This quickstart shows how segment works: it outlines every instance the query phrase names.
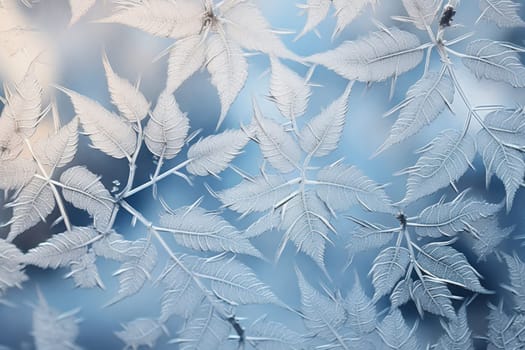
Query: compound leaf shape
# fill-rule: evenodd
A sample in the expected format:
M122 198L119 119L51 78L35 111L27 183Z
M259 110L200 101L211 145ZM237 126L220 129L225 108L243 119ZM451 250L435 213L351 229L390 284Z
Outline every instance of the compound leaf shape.
M474 139L469 135L456 130L452 130L448 129L443 131L439 134L427 145L417 152L422 154L414 166L406 169L401 173L408 173L407 188L407 193L401 203L409 203L427 195L431 194L444 187L457 181L472 165L476 152L476 145Z
M478 78L484 78L507 83L515 87L525 87L525 68L521 62L517 49L511 45L503 42L494 41L487 39L479 39L471 42L467 45L466 52L466 56L462 58L464 65Z
M14 202L9 203L5 206L13 207L13 215L9 222L11 225L9 233L7 237L7 241L11 241L26 230L32 227L42 220L45 220L48 215L52 212L55 207L55 199L49 184L45 181L34 177L19 193Z
M163 227L160 229L174 234L176 240L180 245L197 250L204 251L212 251L221 252L228 251L236 253L254 255L252 256L262 257L259 251L229 223L217 214L209 212L198 206L182 207L170 213L163 214L160 219L160 223Z
M75 156L78 145L78 119L74 118L73 120L59 130L59 131L44 142L35 145L35 153L38 159L41 163L49 166L53 169L63 167L70 163Z
M323 65L349 80L356 80L364 82L381 81L393 76L397 76L414 68L422 60L424 47L422 47L417 36L409 32L393 27L381 31L373 32L367 37L351 41L345 41L336 49L313 55L307 59L312 62Z
M71 261L76 260L87 253L87 246L99 235L95 229L88 227L73 227L70 232L65 232L54 235L48 240L29 250L24 257L24 262L30 264L44 268L55 268L67 266Z
M87 211L93 217L95 229L96 228L104 232L110 228L109 227L114 208L114 200L109 192L100 181L99 177L91 172L83 166L75 166L63 172L60 179L64 186L62 192L65 199L77 208Z
M84 130L90 138L94 147L114 158L130 158L135 151L136 147L136 136L131 125L116 115L110 112L95 101L68 89L60 88L63 91L70 97L76 113L81 123Z
M420 131L424 126L429 124L448 106L452 103L454 95L454 86L450 77L443 72L441 73L429 72L424 76L410 88L404 101L387 113L387 115L399 110L400 114L393 126L388 137L375 153L377 155L393 145L401 142Z
M166 159L172 159L178 154L184 145L189 128L189 120L186 114L181 112L173 95L165 91L160 94L156 105L144 130L145 139L145 143L150 151L157 156Z
M517 27L521 27L525 26L525 21L519 16L520 4L511 0L479 0L479 7L482 12L479 18L488 21L495 23L499 28Z
M188 171L192 174L200 176L206 176L210 174L216 176L228 167L229 163L240 153L249 140L249 138L243 130L227 130L221 133L209 136L200 140L191 146L187 155L190 162L186 167Z
M400 279L405 276L408 267L411 259L409 251L403 247L388 247L380 252L378 256L375 259L372 268L370 272L372 276L372 284L374 285L375 291L373 299L377 300L381 297L390 293Z

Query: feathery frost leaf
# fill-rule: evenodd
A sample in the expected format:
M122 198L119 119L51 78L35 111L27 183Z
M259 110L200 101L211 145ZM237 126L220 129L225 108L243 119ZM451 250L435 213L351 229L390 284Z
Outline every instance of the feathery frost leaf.
M128 250L126 251L127 259L113 275L118 277L119 283L119 289L116 296L105 305L108 306L116 303L140 291L140 290L148 279L150 279L150 275L157 262L157 251L154 245L148 240L143 238L131 242Z
M410 287L412 283L412 279L401 279L396 285L390 294L389 298L391 303L392 307L399 307L403 305L408 302L411 298L410 291Z
M344 300L344 307L347 312L347 320L346 322L351 331L358 336L364 335L374 331L377 323L375 306L371 299L365 294L362 288L358 277L356 277L354 285Z
M464 191L457 196L453 201L445 203L441 201L424 209L418 217L418 222L420 225L416 227L416 233L422 236L433 237L437 238L443 236L451 237L462 231L477 220L493 216L503 207L503 203L495 204L465 198L468 191Z
M204 39L201 35L194 35L177 40L171 49L169 54L166 86L166 90L168 93L172 93L179 88L180 85L204 65L206 60L206 43Z
M311 94L311 90L307 80L296 73L284 65L275 57L271 57L271 68L270 93L271 100L274 100L278 108L282 115L291 120L302 116L305 112L307 108L309 99Z
M417 152L422 154L414 166L403 170L403 173L408 173L407 188L407 192L402 202L408 203L433 193L442 188L457 181L468 169L471 166L476 154L476 147L474 139L469 135L456 130L447 129L443 131L439 134L427 145Z
M305 4L298 4L297 6L302 9L303 9L306 14L306 21L300 33L296 36L295 40L297 40L312 30L320 23L326 18L330 9L331 1L325 0L307 0Z
M423 311L426 311L436 315L446 317L453 320L456 316L454 308L451 301L453 297L446 284L437 281L424 276L423 280L414 281L411 286L411 295L421 316L423 315Z
M256 134L260 150L265 158L273 167L281 172L286 173L293 171L297 166L301 156L301 150L291 135L284 130L281 125L270 119L264 118L256 102L254 100L254 116L257 127Z
M181 112L173 95L164 91L160 95L150 118L144 130L145 138L145 143L150 151L157 156L166 159L172 159L179 153L184 144L189 128L189 120L186 114Z
M300 271L296 268L301 296L301 310L305 316L304 321L305 325L311 333L330 341L340 340L343 338L339 333L346 319L346 313L341 300L334 299L321 294L308 283ZM345 344L341 344L345 349Z
M487 256L497 251L497 246L510 235L514 228L513 226L504 228L499 227L497 220L493 217L478 219L473 223L465 230L471 234L470 242L472 242L470 245L472 252L478 256L478 260L485 260Z
M348 253L352 256L357 253L379 248L383 247L391 241L395 236L395 232L385 231L384 227L380 225L362 222L360 227L351 231L347 240L348 243L346 247Z
M480 19L481 19L495 23L499 28L516 27L520 27L525 26L525 21L519 16L520 4L511 0L479 0L479 7L481 11Z
M248 74L248 65L241 49L234 41L229 40L222 35L218 34L213 34L207 38L206 61L206 66L211 76L211 82L216 88L218 92L221 104L221 110L218 123L217 128L221 125L231 105L244 85Z
M99 104L99 103L73 91L61 88L70 98L75 110L84 130L90 138L94 147L114 158L130 158L134 152L136 147L136 136L131 125L123 120L118 116L110 112Z
M490 311L488 317L489 324L488 329L488 339L489 343L487 349L492 350L500 349L504 350L509 349L522 349L525 345L525 340L522 335L523 329L525 326L525 315L519 313L511 316L507 315L500 305L500 307L495 307L489 304Z
M402 0L403 4L406 10L414 24L418 29L424 30L432 24L435 19L438 12L440 8L440 0Z
M24 263L38 266L44 269L49 268L55 269L59 267L63 267L67 265L72 261L78 259L87 253L87 247L98 235L97 231L89 227L73 227L71 231L54 235L48 240L29 250L24 257Z
M514 305L514 309L515 309L521 312L525 311L525 264L516 254L512 256L502 253L504 259L508 268L510 282L510 286L506 287L506 289L510 290L513 296Z
M481 129L477 135L477 143L478 151L481 155L486 169L486 184L488 188L491 178L494 174L503 182L506 192L506 205L507 211L510 211L515 194L518 188L524 183L523 179L525 175L525 162L521 151L525 148L525 123L524 119L525 115L524 108L514 111L498 111L488 114L485 119L485 125L489 128L490 132L485 129Z
M509 44L502 42L494 41L487 39L478 39L469 43L466 48L466 55L463 59L464 65L478 78L484 78L507 83L515 87L525 87L525 68L521 62L516 48Z
M236 253L254 255L252 256L262 257L259 251L229 223L221 217L214 213L208 212L202 208L198 207L182 207L171 213L166 213L161 216L160 220L161 230L173 233L178 244L193 249L203 251L212 251L221 252L228 251Z
M445 332L439 339L435 349L438 350L474 350L473 342L471 337L472 333L469 328L467 318L466 307L464 303L459 310L455 318L451 319L447 324L442 319L440 321Z
M381 337L386 345L393 349L400 350L420 350L422 349L415 335L415 331L417 327L417 323L413 328L409 328L400 310L394 307L390 312L381 322L378 326L378 330Z
M84 254L77 259L70 262L70 267L71 271L64 278L73 278L76 287L81 288L93 288L98 286L103 289L106 288L100 278L96 264L96 256L91 250Z
M0 160L15 160L22 151L24 147L24 141L20 134L17 132L17 128L16 121L10 117L2 114L0 117Z
M336 36L364 11L365 7L370 3L373 7L377 2L379 0L355 0L351 1L343 0L332 0L333 5L335 9L336 25L332 37Z
M91 172L86 168L82 166L75 166L64 171L59 179L65 187L61 190L65 200L69 202L77 208L87 211L93 218L95 227L103 232L108 230L114 208L114 200L109 192L100 181L99 177Z
M323 111L318 115L310 120L305 127L301 130L299 138L301 147L307 152L313 156L319 157L327 155L336 149L341 138L345 122L345 118L348 110L348 98L353 84L349 84L343 94Z
M200 3L192 0L179 0L175 1L167 0L146 0L142 1L128 1L126 6L122 6L120 10L109 17L98 21L101 23L118 23L139 29L155 36L168 37L177 39L192 35L198 34L201 30L203 26L203 20L204 10Z
M209 302L205 302L196 310L186 322L184 327L178 334L179 338L170 340L170 343L178 343L181 350L214 349L218 349L221 343L225 342L230 332L230 324L223 319Z
M302 191L296 195L284 204L282 218L282 226L285 231L280 247L275 258L279 258L286 244L289 240L293 241L299 251L303 252L309 256L324 270L324 257L325 241L330 241L328 237L328 232L333 229L328 220L330 214L321 200L313 192L307 191Z
M103 59L103 64L110 94L112 103L117 107L121 115L128 119L131 122L140 122L147 115L150 105L142 93L127 80L122 78L116 74L113 70L106 54L104 52Z
M187 156L191 161L185 168L192 174L200 176L206 176L210 174L216 176L228 167L229 163L240 153L249 140L249 138L243 130L226 130L224 132L206 137L193 144L188 151Z
M15 287L22 288L21 284L28 279L24 271L24 258L23 254L14 244L10 243L3 239L0 239L0 296L4 294L8 288Z
M36 348L40 350L80 350L81 348L75 344L75 338L79 335L78 323L81 321L75 317L77 310L67 312L62 314L49 306L38 289L39 304L34 307L32 323L32 332L35 342Z
M237 212L245 214L255 211L264 211L272 208L283 199L291 192L294 181L286 181L283 177L276 175L266 175L257 177L253 179L247 179L235 186L218 193L218 198L224 205Z
M482 286L479 279L480 275L467 260L464 254L449 246L442 245L439 243L429 243L421 248L416 258L416 260L421 268L443 281L460 286L478 293L491 293Z
M45 220L48 215L52 212L55 207L55 199L49 184L45 181L34 177L20 192L14 202L5 205L13 208L13 212L11 220L9 222L11 225L7 241L11 241L19 235L35 225L42 220Z
M34 150L38 160L43 164L50 166L53 169L63 167L72 161L77 151L78 143L78 119L74 118L73 120L63 127L55 134L48 138L45 142L41 142L35 145Z
M301 349L304 341L301 336L301 335L289 329L283 324L271 321L267 321L263 318L259 318L250 326L247 332L251 338L249 342L255 344L255 348L261 350L290 350Z
M364 82L377 81L382 81L392 76L397 76L414 68L422 60L424 48L420 44L418 37L412 33L393 27L388 29L371 33L368 37L358 39L354 41L345 41L336 49L313 55L308 58L309 61L323 65L349 80L356 80Z
M0 189L6 190L17 189L21 188L25 185L31 180L37 169L36 164L33 160L26 159L20 158L10 160L0 160Z
M126 253L130 248L132 244L131 241L124 240L123 236L112 230L105 234L102 238L93 243L92 248L93 252L98 256L101 256L107 259L123 262L128 258Z
M374 260L372 268L370 272L372 275L372 284L374 285L375 291L373 299L377 300L381 297L390 293L400 279L405 276L408 267L410 262L410 255L408 250L403 247L388 247L380 252L378 256Z
M142 346L145 346L153 349L157 341L163 334L163 326L158 321L147 318L139 318L122 325L123 330L115 332L115 335L119 338L126 344L126 348L137 350Z
M353 166L348 166L340 163L323 168L317 173L316 188L317 195L324 201L329 208L336 210L344 210L349 208L353 205L359 204L368 210L389 213L394 213L396 212L391 203L382 186L379 185L362 174L360 170Z
M452 103L454 95L454 86L452 81L448 75L441 73L430 72L426 74L408 90L406 99L386 114L391 114L400 109L400 115L392 127L388 137L375 153L377 155L393 145L401 142L420 131L425 126L430 124L448 106Z

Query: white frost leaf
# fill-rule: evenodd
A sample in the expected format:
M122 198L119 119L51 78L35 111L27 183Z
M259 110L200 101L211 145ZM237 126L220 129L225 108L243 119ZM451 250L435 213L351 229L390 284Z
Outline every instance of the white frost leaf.
M301 131L299 136L301 148L313 156L319 157L327 155L337 148L339 142L342 134L345 123L345 119L348 109L348 99L351 89L351 83L346 89L343 94L318 115L312 118Z
M330 241L328 237L328 231L335 231L329 222L330 214L322 201L313 192L307 191L302 191L285 203L283 207L282 222L282 228L286 230L283 237L280 247L275 258L279 258L286 244L289 240L293 241L299 251L303 252L309 256L324 270L324 253L326 241Z
M270 96L277 106L282 115L291 120L301 116L305 113L311 93L311 90L306 79L300 76L292 70L284 65L275 57L271 57L271 69L270 92Z
M115 335L119 338L126 344L126 348L137 350L143 346L153 349L157 341L163 334L163 325L155 320L147 318L139 318L122 325L123 330L115 332Z
M200 278L211 281L211 289L216 296L228 303L234 305L263 304L272 304L280 306L285 305L277 298L268 285L259 280L258 276L247 266L235 259L226 257L213 259L204 259L190 256L186 256L183 262Z
M108 306L116 303L134 294L139 292L147 280L151 279L151 273L157 262L157 251L154 245L152 245L150 241L144 238L131 242L129 249L126 251L127 259L113 275L118 277L119 285L119 289L117 295L104 306Z
M357 253L380 248L388 244L395 236L395 232L390 232L384 227L380 225L363 222L360 227L350 231L349 237L346 239L347 243L346 248L351 257Z
M446 284L434 280L424 276L423 280L414 281L411 287L411 295L421 316L422 316L424 311L426 311L436 315L446 317L453 320L456 316L454 308L451 301L452 295Z
M497 249L498 245L504 241L514 230L514 226L503 228L499 227L498 222L492 217L479 219L475 222L470 224L466 231L470 233L469 238L470 245L472 252L478 256L478 260L486 260L487 256L498 251Z
M75 23L83 16L95 5L96 1L97 0L69 0L69 4L71 9L71 17L69 25L71 26Z
M479 7L481 11L480 19L481 19L495 23L499 28L517 27L521 27L525 26L525 21L519 16L520 8L520 4L511 0L479 0Z
M354 0L350 1L346 0L332 0L333 5L335 9L336 22L336 26L333 33L332 37L336 36L364 11L365 7L369 4L373 6L376 4L378 0Z
M268 321L263 318L259 318L249 327L247 333L251 335L254 339L249 342L253 342L255 348L261 350L288 350L297 348L301 348L301 346L304 341L301 336L301 335L289 329L283 324L271 321Z
M390 294L389 298L392 306L395 307L399 307L403 305L409 301L411 297L410 294L410 286L412 283L411 279L401 279L396 285Z
M263 117L258 106L254 100L254 116L257 127L256 134L260 150L267 161L276 169L284 173L288 173L296 169L301 156L301 150L291 135L286 132L279 124L272 120Z
M104 52L103 59L103 64L110 94L112 103L117 107L121 115L128 119L129 121L134 123L139 122L147 115L150 105L142 93L127 80L122 78L116 74L113 70L106 54Z
M227 130L219 134L212 135L200 140L191 146L188 152L187 156L190 161L186 168L192 174L200 176L206 176L210 174L216 176L228 167L229 163L237 156L248 142L250 138L241 130Z
M99 103L73 91L61 88L71 99L76 113L86 134L89 135L94 147L115 158L130 158L134 152L136 147L136 136L134 131L130 124L126 122L100 105Z
M59 267L63 267L87 253L87 247L98 234L97 231L89 227L73 227L71 232L65 232L54 235L46 241L31 249L24 255L24 263L38 266L44 269L49 268L55 269Z
M454 86L452 81L448 75L434 72L429 72L410 88L404 101L403 101L386 114L390 114L400 109L400 114L393 126L388 137L375 154L382 152L391 146L404 140L420 131L424 126L428 125L449 105L453 102L454 94Z
M34 150L38 160L43 164L49 166L53 169L63 167L72 161L77 151L78 141L78 119L74 118L71 122L64 126L55 134L49 137L46 141L37 143L34 147Z
M212 349L218 349L221 343L226 341L230 332L230 324L223 319L209 302L205 302L192 314L190 318L186 320L184 327L178 334L179 338L172 339L168 343L178 343L181 350Z
M194 35L177 40L171 49L169 54L166 87L167 92L172 93L179 88L180 85L204 65L206 57L206 44L203 37L200 35Z
M339 163L321 169L317 175L317 180L315 181L317 194L329 207L335 210L344 210L348 209L352 206L358 204L371 211L376 211L388 213L396 213L383 187L377 184L364 175L360 170L353 166L349 166Z
M510 291L511 291L515 309L521 312L525 311L525 263L520 259L518 255L514 254L513 256L503 253L501 253L508 268L508 272L510 281L510 286L503 286Z
M249 238L257 237L271 230L278 228L280 224L281 220L280 211L276 210L272 210L266 214L262 216L245 229L243 236Z
M478 79L483 78L501 82L505 82L515 87L525 87L525 68L521 62L517 48L503 42L494 41L487 39L478 39L469 43L466 48L466 56L462 58L464 64Z
M235 186L218 193L218 198L223 204L231 209L240 213L245 214L255 211L264 211L274 207L276 203L285 198L288 194L292 192L292 184L288 182L280 176L276 175L266 175L257 177L253 179L247 179Z
M420 44L418 37L412 33L393 27L387 30L373 32L369 36L352 41L345 41L336 49L313 55L307 58L311 62L323 65L349 80L356 80L364 82L382 81L392 76L397 76L412 69L419 64L423 57L424 48Z
M32 227L42 220L45 220L48 215L52 212L55 207L55 199L52 191L49 185L46 181L34 177L19 193L15 201L5 205L13 208L12 219L8 222L12 225L6 241L11 241L20 234Z
M406 350L420 350L422 349L415 336L416 327L412 327L412 330L406 323L406 321L401 312L398 308L392 308L389 313L381 322L378 326L378 331L385 344L391 349Z
M22 288L22 283L28 279L24 271L23 254L15 245L3 239L0 239L0 295L4 294L8 288L15 287Z
M171 213L166 213L161 216L160 220L161 230L169 232L173 234L178 244L193 249L203 251L212 251L221 252L228 251L241 254L246 254L261 257L260 252L252 245L248 239L242 236L240 232L229 223L217 214L207 211L199 207L182 207Z
M105 288L103 283L100 278L96 264L96 255L91 251L89 251L85 254L84 254L77 259L70 262L70 272L64 276L67 278L73 278L76 287L81 288L90 288L99 287L103 290Z
M306 22L301 32L296 36L295 40L297 40L312 30L320 23L325 19L330 9L330 0L307 0L306 4L296 5L306 12Z
M79 310L75 310L61 313L49 306L39 290L39 304L34 307L32 325L32 332L37 350L82 350L79 346L74 343L79 333L79 329L78 324L81 320L74 316Z
M145 0L143 1L126 1L119 11L106 18L99 20L98 23L118 23L139 29L155 36L168 37L177 39L192 35L198 34L203 28L204 14L204 9L200 3L192 0L179 0L175 1L167 0Z
M36 164L33 160L18 158L19 159L7 160L0 160L0 189L7 190L20 188L25 185L31 180L37 169Z
M92 248L93 252L97 255L109 259L122 262L127 259L127 251L132 247L132 241L125 240L122 235L119 234L112 230L105 234L103 238L99 239L93 243Z
M449 246L430 243L422 247L417 256L416 260L422 269L443 281L460 286L478 293L491 293L482 286L479 279L481 275L470 264L467 260L464 254Z
M445 203L441 201L422 210L418 218L418 222L419 226L416 227L416 233L422 236L432 237L437 238L443 236L453 237L459 232L463 231L473 223L480 219L494 216L502 208L503 204L495 204L469 199L465 199L467 192L463 191L453 201Z
M217 127L221 125L231 105L244 85L248 74L248 65L241 49L236 43L218 34L214 34L207 38L206 62L206 66L211 76L211 82L217 89L221 104L221 111Z
M425 30L430 27L434 20L440 8L440 0L402 0L403 4L406 10L414 24L418 29Z
M65 186L62 190L63 195L65 200L69 202L77 208L87 211L93 217L95 229L96 228L104 233L108 228L114 208L114 200L109 192L100 181L99 177L91 172L86 168L82 166L75 166L64 171L59 179Z
M326 340L337 342L343 338L339 333L346 320L346 313L341 300L334 299L321 294L308 283L300 271L296 269L298 279L299 289L301 293L301 310L305 316L304 321L306 328L313 334Z
M458 311L457 315L447 323L440 319L441 324L445 331L443 335L439 339L434 349L439 350L474 350L474 346L472 338L472 332L470 331L467 318L466 306L464 303Z
M502 181L505 187L506 195L506 204L507 212L511 210L514 197L516 192L523 183L523 179L525 175L525 162L522 153L518 150L507 147L497 140L484 129L481 129L477 135L477 145L478 151L481 155L486 169L486 184L489 185L491 177L495 175Z
M372 268L370 272L372 275L372 284L374 285L375 291L373 299L376 301L381 297L390 293L400 279L405 276L408 267L410 262L410 253L405 247L388 247L380 252L378 256L374 260Z
M409 203L430 194L455 182L465 173L472 164L476 153L476 147L474 139L468 134L463 135L460 131L448 129L443 131L437 136L427 145L417 152L422 154L414 166L405 169L402 173L408 174L407 187L407 193L401 203Z
M22 151L24 147L24 142L22 137L17 131L16 121L10 117L3 114L0 118L0 160L12 160L18 157L18 156Z
M251 1L231 1L229 4L223 3L220 8L221 15L224 16L223 26L227 36L242 47L248 50L254 50L259 51L282 58L292 59L297 61L301 59L295 54L286 48L280 39L272 29L266 19L258 8Z
M16 126L15 131L22 134L26 137L31 137L34 133L39 122L42 116L42 97L43 93L42 88L34 72L34 68L30 68L23 77L19 83L12 87L8 85L5 86L6 103L0 117L2 118L10 118L15 121Z
M506 204L507 210L511 209L516 190L523 184L523 178L525 174L525 164L521 150L525 147L525 120L524 122L525 112L522 108L517 110L508 110L496 111L488 114L485 119L485 125L489 128L490 132L484 129L480 130L477 135L477 143L478 151L481 155L486 169L486 185L488 186L493 175L496 175L504 184L506 192Z
M166 159L172 159L178 154L184 145L189 128L189 120L186 114L181 112L173 95L163 91L159 96L156 106L144 130L145 138L145 143L150 151L157 156Z
M365 335L374 331L376 327L377 320L375 304L372 301L365 293L357 276L356 277L354 285L345 298L344 306L347 312L347 324L351 331L353 333L359 336Z

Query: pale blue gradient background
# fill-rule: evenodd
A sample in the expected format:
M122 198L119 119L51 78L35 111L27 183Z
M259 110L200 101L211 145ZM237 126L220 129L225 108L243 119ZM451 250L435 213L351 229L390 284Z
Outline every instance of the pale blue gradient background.
M118 25L95 24L88 21L103 17L106 10L101 2L79 23L66 30L69 14L66 1L42 0L34 8L25 11L35 27L49 33L58 60L57 83L90 97L111 108L101 60L101 51L105 48L116 73L133 81L141 77L141 90L153 104L165 83L166 57L152 64L152 59L173 42ZM36 301L35 285L39 286L51 306L63 311L81 307L81 326L78 344L87 349L119 349L123 343L113 335L121 322L127 322L137 317L158 317L160 291L149 282L141 293L106 309L100 307L110 299L119 286L112 274L119 264L99 259L100 275L107 287L106 291L74 289L73 280L62 280L67 270L53 271L27 268L31 281L24 284L24 290L10 290L5 298L17 305L14 309L0 305L0 343L16 349L32 349L30 304ZM421 76L423 66L399 78L393 99L388 101L390 82L378 83L369 88L360 83L356 84L350 98L350 108L342 142L338 150L318 164L327 164L344 156L346 164L355 164L378 183L391 183L386 192L396 201L403 198L406 177L391 177L392 173L415 163L413 150L425 144L443 128L462 128L465 112L458 95L454 104L456 116L446 112L422 132L374 159L368 159L385 138L396 116L383 120L382 114L404 98L405 91ZM363 284L370 289L370 279L366 276L374 254L361 254L348 272L342 272L346 259L341 249L327 248L327 266L333 278L332 284L322 277L318 268L308 259L300 255L296 256L290 243L281 259L275 266L243 255L239 258L257 271L261 280L269 284L277 295L292 307L299 307L299 297L293 265L300 265L314 284L323 283L331 289L340 288L344 293L353 283L353 268L357 269ZM200 72L187 81L176 93L177 101L190 118L192 130L203 129L201 136L213 133L219 113L219 100L206 72ZM222 129L236 128L251 121L251 96L257 97L265 116L281 120L277 109L263 97L268 94L269 62L265 55L249 57L250 70L247 84L231 108ZM201 196L205 196L204 207L213 211L220 203L209 196L204 186L205 182L217 191L240 182L240 177L228 169L220 182L214 178L194 179L194 186L190 188L181 178L171 178L159 184L159 192L171 207L191 204ZM331 15L318 27L321 39L311 32L295 43L292 35L282 36L285 43L298 54L307 55L335 47L345 40L351 40L375 29L369 19L372 12L368 11L332 42L330 38L334 25ZM524 89L510 89L503 85L474 79L457 61L458 74L473 104L508 104L525 103ZM343 92L348 81L321 67L317 67L312 82L323 86L314 88L310 106L300 123L315 115ZM113 160L87 147L87 138L83 138L75 163L86 164L91 171L100 175L109 189L114 178L124 182L127 172L127 162ZM294 1L260 0L258 4L274 28L299 31L306 17L300 17ZM500 201L504 195L502 184L495 178L487 192L484 187L484 172L482 163L477 158L475 171L470 171L459 181L459 188L473 187L489 201ZM238 315L254 319L264 313L298 331L303 331L302 323L296 316L273 306L240 307ZM480 37L509 40L522 45L525 30L503 31L481 22L478 26L450 31L449 38L474 29ZM151 191L143 191L129 201L148 218L155 221L162 210L158 202L152 200ZM525 193L519 190L512 211L502 222L516 225L515 235L524 233ZM252 175L257 175L261 157L254 145L250 145L245 152L234 164ZM501 268L493 258L488 263L476 265L485 277L484 285L493 289L504 279ZM373 17L390 26L389 14L404 15L399 1L382 0ZM463 1L454 22L472 25L478 13L477 1ZM271 231L253 242L271 259L282 234ZM48 235L48 224L41 224L23 235L18 242L26 247L31 247ZM115 229L129 239L145 236L145 230L139 226L131 230L129 216L120 215ZM151 155L145 151L141 154L136 184L146 181L154 169ZM74 116L71 105L65 95L57 94L63 122ZM351 214L394 226L398 222L393 218L376 217L356 209ZM408 215L416 215L419 208L435 200L445 193L452 199L452 190L445 190L409 209ZM341 245L352 226L340 216L336 224ZM181 323L176 320L169 324L172 333L170 337L163 337L157 345L160 350L168 339L174 336ZM227 210L223 215L240 228L246 227L250 220L236 221L236 216ZM308 68L292 62L285 62L302 76ZM428 316L430 327L420 328L432 338L432 328L438 324ZM186 148L176 159L166 163L166 168L185 159ZM166 255L161 252L155 276L164 265ZM483 331L483 324L472 318L472 325L478 333ZM487 299L479 298L474 302L481 312ZM78 224L88 224L86 217L82 215L73 219ZM431 67L436 70L439 62L434 56ZM402 28L415 31L409 24L398 24ZM501 296L489 297L494 303ZM461 51L462 43L454 49Z

